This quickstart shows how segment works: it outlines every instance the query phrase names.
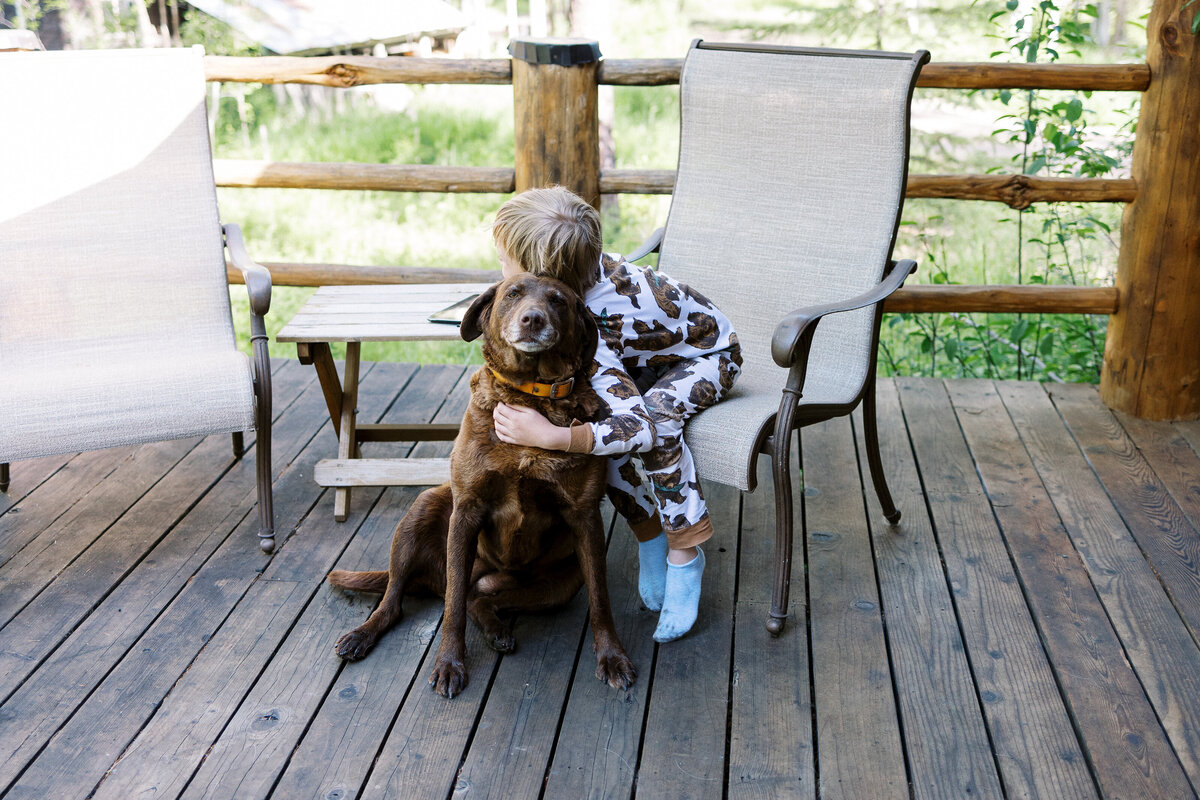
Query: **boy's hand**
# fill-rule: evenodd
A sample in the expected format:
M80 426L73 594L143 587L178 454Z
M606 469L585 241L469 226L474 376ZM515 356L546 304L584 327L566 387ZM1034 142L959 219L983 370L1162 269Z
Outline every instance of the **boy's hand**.
M502 403L494 409L493 416L495 430L498 438L504 443L563 451L567 450L570 444L570 429L555 425L539 412L531 408L515 406Z

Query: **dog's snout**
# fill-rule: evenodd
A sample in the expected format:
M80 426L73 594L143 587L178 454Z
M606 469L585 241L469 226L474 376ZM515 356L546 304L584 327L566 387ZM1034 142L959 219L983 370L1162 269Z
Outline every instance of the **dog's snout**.
M540 309L534 308L527 308L520 317L520 323L524 329L532 333L537 332L546 326L547 322L546 316Z

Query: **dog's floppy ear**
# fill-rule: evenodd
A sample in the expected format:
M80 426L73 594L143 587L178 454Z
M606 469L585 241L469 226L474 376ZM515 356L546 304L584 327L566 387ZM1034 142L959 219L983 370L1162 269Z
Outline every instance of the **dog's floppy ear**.
M481 335L488 321L499 284L494 284L477 297L467 310L460 325L460 336L465 341L473 341Z
M575 296L576 337L580 347L581 357L581 368L588 368L595 359L599 336L598 327L591 313L586 306L582 298Z

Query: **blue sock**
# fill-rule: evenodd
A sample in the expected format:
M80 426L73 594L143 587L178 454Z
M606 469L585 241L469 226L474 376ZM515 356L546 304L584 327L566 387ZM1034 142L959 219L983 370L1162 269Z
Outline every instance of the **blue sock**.
M652 540L638 542L639 564L638 588L643 603L650 611L658 611L662 608L666 583L668 542L665 531Z
M701 580L705 564L704 552L701 549L693 560L681 565L668 563L663 607L653 639L661 643L670 641L680 638L690 630L696 621L701 587Z

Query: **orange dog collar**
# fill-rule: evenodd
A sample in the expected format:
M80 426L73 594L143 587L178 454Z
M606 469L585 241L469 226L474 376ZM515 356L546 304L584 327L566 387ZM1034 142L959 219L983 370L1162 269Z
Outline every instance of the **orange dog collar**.
M506 378L490 367L489 371L498 381L529 395L554 399L561 399L567 397L573 389L574 379L573 377L563 381L549 383L533 382L517 383Z

